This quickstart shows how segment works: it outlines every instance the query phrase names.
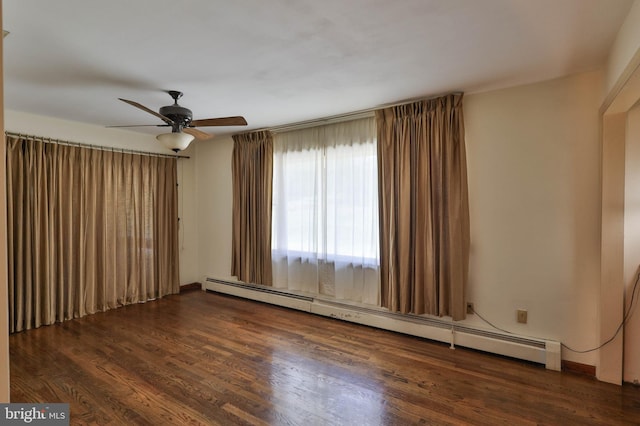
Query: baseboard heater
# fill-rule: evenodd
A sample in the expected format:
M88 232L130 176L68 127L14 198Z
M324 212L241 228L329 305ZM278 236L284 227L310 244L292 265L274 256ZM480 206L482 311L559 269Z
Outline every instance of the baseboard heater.
M387 330L406 334L442 342L450 343L451 347L460 346L542 364L548 369L561 371L561 348L559 342L497 332L461 324L432 317L394 313L301 295L260 285L251 285L235 281L206 277L203 289L272 304Z

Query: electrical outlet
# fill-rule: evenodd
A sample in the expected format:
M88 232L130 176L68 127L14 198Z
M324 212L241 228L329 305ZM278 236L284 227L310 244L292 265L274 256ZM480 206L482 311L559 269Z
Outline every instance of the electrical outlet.
M466 305L466 313L469 314L473 314L475 313L474 308L474 304L471 302L467 302Z
M520 309L518 310L517 311L517 322L520 323L526 324L527 322L527 310Z

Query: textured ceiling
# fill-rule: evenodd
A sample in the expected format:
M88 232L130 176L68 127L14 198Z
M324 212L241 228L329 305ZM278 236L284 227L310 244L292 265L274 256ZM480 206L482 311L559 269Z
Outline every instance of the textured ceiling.
M325 117L452 91L476 92L544 80L602 67L609 49L633 1L629 0L323 0L252 0L220 1L114 0L104 1L68 0L11 0L3 2L4 28L11 33L4 41L5 105L7 109L100 125L157 124L156 118L117 100L118 97L135 100L155 110L172 102L164 90L176 89L185 92L180 104L193 110L195 119L243 114L253 129ZM203 128L218 134L237 132L238 128ZM145 127L137 131L161 133L156 127Z

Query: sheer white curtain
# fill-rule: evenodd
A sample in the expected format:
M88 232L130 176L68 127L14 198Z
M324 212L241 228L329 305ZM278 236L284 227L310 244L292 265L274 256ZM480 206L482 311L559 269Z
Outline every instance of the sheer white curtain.
M272 239L273 287L327 296L337 299L379 305L379 277L378 198L376 138L376 125L373 117L277 134L274 139Z

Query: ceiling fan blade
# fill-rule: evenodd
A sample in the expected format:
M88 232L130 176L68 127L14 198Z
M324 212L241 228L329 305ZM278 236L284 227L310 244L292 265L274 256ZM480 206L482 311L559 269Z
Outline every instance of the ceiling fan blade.
M134 101L118 98L120 100L133 106L151 114L159 118L168 124L172 125L174 124L173 120L170 119Z
M190 126L196 127L217 126L240 126L247 125L247 121L241 116L235 116L231 117L225 117L215 118L196 120L191 121Z
M210 139L214 137L214 135L192 128L183 128L182 131L191 135L198 139L202 140L206 139Z

